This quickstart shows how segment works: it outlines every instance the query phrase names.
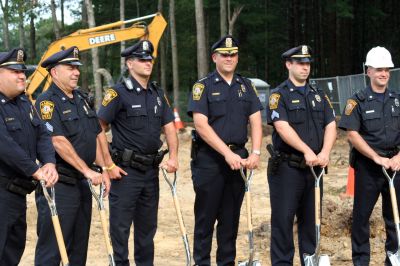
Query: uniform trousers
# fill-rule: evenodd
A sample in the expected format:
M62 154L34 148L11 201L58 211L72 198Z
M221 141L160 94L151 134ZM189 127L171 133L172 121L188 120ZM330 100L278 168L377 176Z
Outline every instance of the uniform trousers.
M86 179L78 180L77 185L66 184L59 181L55 186L55 198L56 206L65 243L69 260L71 266L86 266L88 243L90 229L92 210L92 195ZM59 266L61 260L52 222L51 217L51 213L47 201L42 192L36 194L36 203L38 211L37 233L38 237L35 254L35 266Z
M114 252L115 261L117 266L129 266L128 251L128 242L130 234L130 229L133 223L134 229L134 257L136 266L152 266L154 259L154 238L157 228L158 207L159 199L159 168L153 168L144 172L128 167L124 168L128 175L119 180L112 180L109 200L110 208L110 231Z
M299 252L301 265L304 265L303 257L303 253L312 254L315 252L316 241L315 226L315 215L314 194L315 180L309 168L298 168L290 166L287 160L280 163L276 172L268 176L268 181L270 193L271 217L271 245L270 249L271 263L274 266L280 266L293 265L293 259L295 251L293 237L293 228L295 215L297 219L298 234ZM322 197L322 178L320 182Z
M394 222L388 182L382 171L382 168L371 160L359 154L356 158L354 166L355 170L355 190L353 210L353 218L351 238L352 238L352 257L354 265L359 266L368 266L370 259L370 241L369 243L370 232L369 219L376 203L380 195L382 195L382 213L385 224L386 234L385 250L395 252L397 248L396 232ZM397 202L400 206L399 196L400 186L400 179L398 174L394 180L394 184L396 189ZM391 265L387 257L384 265ZM392 172L388 172L390 176Z
M0 186L0 266L15 266L19 264L21 258L25 248L27 224L26 223L26 211L27 207L26 202L26 197L11 192Z

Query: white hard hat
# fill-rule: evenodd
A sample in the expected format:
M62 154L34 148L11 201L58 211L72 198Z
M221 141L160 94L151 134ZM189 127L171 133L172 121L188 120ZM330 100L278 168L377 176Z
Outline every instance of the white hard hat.
M383 47L378 46L373 48L367 53L365 65L368 66L375 68L390 68L394 67L394 66L390 52L387 49Z

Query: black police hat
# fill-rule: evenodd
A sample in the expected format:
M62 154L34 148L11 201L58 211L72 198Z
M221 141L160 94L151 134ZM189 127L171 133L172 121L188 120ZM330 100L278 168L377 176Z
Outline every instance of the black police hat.
M282 58L286 60L294 60L300 62L312 62L312 51L310 47L306 45L301 45L290 49L282 54Z
M75 46L73 46L69 48L56 53L47 58L46 60L41 63L41 66L46 69L49 70L59 64L63 64L81 66L82 64L79 60L79 49Z
M0 66L1 68L5 68L24 71L27 69L25 65L26 54L22 48L15 48L10 51L6 52L0 52Z
M223 37L218 41L212 45L211 49L212 53L216 53L217 52L223 54L233 54L238 53L239 48L238 45L238 41L230 35L227 35Z
M153 59L152 53L153 55L154 48L151 42L147 40L142 40L131 46L127 48L123 51L121 53L121 57L125 57L127 59L132 57L142 59L149 60Z

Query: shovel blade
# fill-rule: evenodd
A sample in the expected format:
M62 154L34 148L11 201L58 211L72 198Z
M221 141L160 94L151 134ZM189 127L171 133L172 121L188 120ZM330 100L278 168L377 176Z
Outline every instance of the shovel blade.
M399 250L395 253L393 253L389 251L388 250L387 254L392 265L393 266L400 266L400 252Z
M331 264L330 265L330 260L328 255L320 255L318 263L318 266L330 266Z
M318 258L315 254L311 255L305 254L304 253L303 258L305 266L318 266Z
M261 265L260 261L256 260L253 260L252 263L248 264L250 263L247 261L238 262L238 266L261 266Z
M304 254L303 257L305 265L306 266L330 266L330 260L328 255L320 255L318 258L318 256L314 254L312 255Z

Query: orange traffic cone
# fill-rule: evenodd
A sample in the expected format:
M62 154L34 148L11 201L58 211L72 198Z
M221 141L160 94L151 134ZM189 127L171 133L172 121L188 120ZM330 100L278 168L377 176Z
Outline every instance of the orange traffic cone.
M354 168L353 168L350 166L349 165L348 176L346 192L346 196L354 197L354 185L355 181L354 172Z
M174 115L175 119L174 121L175 127L177 132L179 132L179 130L184 128L184 125L180 118L177 108L174 108Z

